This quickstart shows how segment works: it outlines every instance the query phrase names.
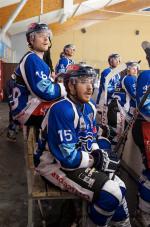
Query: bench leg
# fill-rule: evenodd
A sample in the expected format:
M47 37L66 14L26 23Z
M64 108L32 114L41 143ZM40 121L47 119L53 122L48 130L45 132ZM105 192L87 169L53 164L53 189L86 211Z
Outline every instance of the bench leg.
M30 198L28 200L28 223L27 227L34 227L33 216L33 200L34 199Z
M38 204L41 215L42 219L42 226L45 227L46 227L46 224L44 212L42 206L41 202L42 201L38 200Z
M82 220L81 227L86 227L87 215L87 202L88 201L82 200Z

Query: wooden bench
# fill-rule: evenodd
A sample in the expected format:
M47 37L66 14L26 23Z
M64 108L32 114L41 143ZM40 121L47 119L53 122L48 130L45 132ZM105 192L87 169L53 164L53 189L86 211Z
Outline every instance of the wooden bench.
M68 192L64 191L63 191L55 186L51 185L52 184L47 184L37 172L35 172L33 160L33 154L35 147L35 129L32 127L28 129L24 125L24 147L25 155L26 167L27 175L28 195L28 223L27 227L34 227L34 209L35 205L34 203L36 200L41 214L42 220L42 227L46 227L45 215L42 206L41 200L63 199L80 199L80 198ZM81 227L86 227L86 215L87 215L86 211L87 205L86 206L86 201L82 200L82 204L81 213L82 211L81 218Z

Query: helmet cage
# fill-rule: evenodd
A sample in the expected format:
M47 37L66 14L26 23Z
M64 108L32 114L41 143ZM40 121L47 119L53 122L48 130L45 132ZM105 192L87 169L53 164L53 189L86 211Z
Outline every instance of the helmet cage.
M74 85L78 83L87 84L88 83L89 85L89 83L93 85L95 84L95 82L96 78L91 76L82 75L78 77L72 77L68 80L70 80L73 85L74 83Z

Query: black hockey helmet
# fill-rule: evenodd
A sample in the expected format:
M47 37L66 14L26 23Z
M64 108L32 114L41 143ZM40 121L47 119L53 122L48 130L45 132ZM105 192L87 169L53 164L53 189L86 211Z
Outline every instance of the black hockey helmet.
M71 78L89 77L91 77L96 78L96 74L97 76L96 72L93 67L90 66L85 64L71 64L73 65L69 65L67 68L66 73L64 73L64 80L69 80Z
M119 61L121 57L120 56L118 53L111 53L113 54L109 55L108 60L109 63L111 59L116 58L114 59L119 58Z
M28 27L27 32L26 30L26 35L27 41L29 41L29 37L31 33L36 32L36 33L41 32L47 32L49 34L50 40L52 37L52 33L47 24L41 23L31 23Z

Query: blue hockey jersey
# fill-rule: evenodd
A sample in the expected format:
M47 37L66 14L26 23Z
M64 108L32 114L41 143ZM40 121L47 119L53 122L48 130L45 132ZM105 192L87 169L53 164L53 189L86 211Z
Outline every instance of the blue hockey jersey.
M141 101L142 98L144 94L147 90L150 85L150 70L146 70L142 72L141 72L139 76L138 77L137 82L136 95L137 107ZM141 115L147 120L150 121L150 94L149 94L143 106L140 110Z
M134 113L134 111L136 107L136 90L137 76L130 75L126 75L123 79L122 82L122 86L124 90L125 88L125 103L123 105L124 108L126 113L131 117Z
M55 68L55 74L62 73L60 72L65 72L68 65L73 64L74 64L74 61L73 60L68 58L65 56L64 56L60 58L58 63L57 64Z
M38 55L33 52L28 52L22 59L15 71L16 77L16 86L13 90L13 96L14 104L12 107L12 113L14 117L24 124L28 119L33 112L41 103L45 102L49 102L60 97L65 95L66 93L63 84L58 84L54 83L50 76L51 74L50 70L48 66Z
M67 97L57 102L51 107L49 111L48 122L48 145L51 152L57 161L60 162L62 168L68 169L72 170L78 168L88 167L89 163L89 154L93 149L97 149L99 148L95 138L96 134L95 116L96 112L95 106L92 102L86 103L82 106L76 105L71 101Z
M96 104L99 104L101 99L104 99L104 93L107 92L107 102L108 104L112 98L112 96L117 86L120 86L120 75L118 74L115 75L109 82L107 89L107 91L106 91L105 87L105 83L107 75L111 72L112 69L110 68L108 68L104 70L101 74L100 85L98 94L96 102Z

